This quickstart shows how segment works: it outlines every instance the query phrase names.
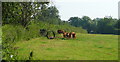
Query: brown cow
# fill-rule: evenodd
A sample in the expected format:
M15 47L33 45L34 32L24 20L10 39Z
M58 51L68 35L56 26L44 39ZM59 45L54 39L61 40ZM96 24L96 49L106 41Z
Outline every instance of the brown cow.
M65 30L59 30L57 31L59 34L63 34L63 37L66 38L76 38L76 36L75 32L69 32L71 33L65 32L63 31Z
M76 38L76 36L75 32L71 32L72 38Z
M63 32L63 36L64 38L68 38L69 37L69 33L67 32Z

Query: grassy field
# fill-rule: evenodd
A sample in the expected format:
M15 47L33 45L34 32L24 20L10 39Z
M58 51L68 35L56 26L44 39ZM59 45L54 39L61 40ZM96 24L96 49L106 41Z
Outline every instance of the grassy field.
M28 58L30 51L33 51L33 58L31 59L36 60L117 60L118 58L118 36L116 35L108 35L92 34L83 34L77 33L77 38L75 39L64 39L60 38L52 39L52 40L45 38L47 37L42 37L29 40L30 41L24 41L18 42L13 46L19 48L17 49L18 53L18 59L21 60L21 59L23 60L28 59Z
M2 34L2 30L0 26L0 45L2 42L2 38L1 40Z

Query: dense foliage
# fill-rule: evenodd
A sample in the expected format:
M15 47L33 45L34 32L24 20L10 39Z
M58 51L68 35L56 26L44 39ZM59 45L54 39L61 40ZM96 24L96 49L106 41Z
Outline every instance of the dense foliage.
M49 4L47 3L34 3L30 2L32 3L28 2L30 3L26 2L20 2L22 3L18 2L14 3L15 2L6 2L8 3L3 2L2 7L2 11L3 15L2 18L3 22L3 26L5 24L20 24L25 27L28 25L31 20L44 21L45 22L57 24L61 21L60 20L58 13L59 13L56 7L54 6L49 6Z
M120 20L114 19L111 17L97 18L92 20L91 18L87 16L83 16L82 18L76 17L72 17L67 21L70 21L70 24L73 26L77 27L81 27L87 30L89 34L90 33L103 34L119 34L118 31L120 29L118 25L120 24L120 22L119 24Z

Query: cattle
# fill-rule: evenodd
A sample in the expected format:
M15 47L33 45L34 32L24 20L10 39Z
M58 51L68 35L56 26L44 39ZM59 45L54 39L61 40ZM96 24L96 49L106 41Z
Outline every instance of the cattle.
M64 30L58 30L58 32L57 30L58 34L63 34L63 37L66 38L76 38L76 33L74 32L67 33L69 32L64 32Z
M75 32L71 32L72 38L76 38L76 33Z
M58 34L60 34L64 33L64 30L57 30Z
M63 36L64 38L68 38L69 37L69 33L67 32L63 32Z

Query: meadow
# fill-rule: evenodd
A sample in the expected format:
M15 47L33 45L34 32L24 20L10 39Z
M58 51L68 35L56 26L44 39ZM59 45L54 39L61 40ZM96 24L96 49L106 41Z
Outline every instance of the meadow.
M2 34L2 30L0 26L0 45L2 42L2 38L1 40Z
M77 38L75 39L55 38L57 39L48 39L45 37L41 37L30 39L32 40L24 41L16 42L14 46L16 48L17 54L17 60L27 60L29 59L29 55L31 51L33 51L33 55L32 60L118 60L118 35L111 35L95 34L85 34L77 33ZM63 37L60 35L59 35L59 36Z
M67 20L63 20L61 19L61 15L59 15L59 11L56 6L52 5L48 2L47 4L46 2L42 3L36 2L37 3L29 2L24 2L20 3L16 2L3 2L2 5L2 27L0 27L0 46L2 43L2 59L5 60L117 60L118 58L118 37L120 28L118 27L119 23L120 20L112 18L113 17L95 18L93 19L88 16L84 16L80 18L79 16L73 16L71 17ZM66 32L75 32L77 37L75 38L77 39L72 39L60 38L63 36L57 34L57 30L63 30ZM42 35L47 33L51 31L54 32L59 38L52 39L48 39ZM46 33L41 33L41 29L43 29L47 31ZM116 35L111 35L114 34Z

